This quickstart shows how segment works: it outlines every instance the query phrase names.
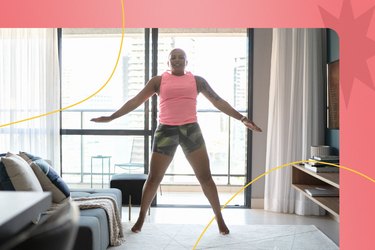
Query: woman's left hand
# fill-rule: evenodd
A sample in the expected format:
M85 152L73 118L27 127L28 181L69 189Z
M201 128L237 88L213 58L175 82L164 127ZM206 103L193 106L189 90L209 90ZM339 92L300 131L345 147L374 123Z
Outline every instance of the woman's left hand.
M242 120L242 122L248 129L259 132L262 132L262 129L258 127L255 123L247 118L246 118Z

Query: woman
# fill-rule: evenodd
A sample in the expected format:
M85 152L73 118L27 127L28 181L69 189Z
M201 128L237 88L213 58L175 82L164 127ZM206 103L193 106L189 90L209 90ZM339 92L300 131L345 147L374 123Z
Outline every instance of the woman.
M91 121L98 122L109 122L128 113L136 108L156 93L160 96L159 113L159 125L155 133L148 177L144 185L139 216L138 220L132 228L132 232L140 232L143 225L146 214L167 169L172 160L177 147L180 144L186 157L192 167L205 195L209 201L214 212L218 225L220 234L229 234L229 230L224 221L222 215L216 186L211 175L208 156L203 137L199 126L197 122L196 109L197 96L200 92L218 109L228 115L240 121L248 128L252 130L261 132L260 128L247 118L238 112L225 101L218 96L211 88L205 79L199 76L195 76L185 70L187 63L186 55L184 51L180 49L174 49L170 52L168 64L170 71L165 72L160 76L153 77L139 93L133 98L128 101L118 110L111 115L91 119Z

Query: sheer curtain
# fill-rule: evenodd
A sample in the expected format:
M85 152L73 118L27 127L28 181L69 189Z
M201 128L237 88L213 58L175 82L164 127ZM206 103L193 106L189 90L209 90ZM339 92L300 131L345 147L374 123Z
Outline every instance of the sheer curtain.
M266 170L294 161L310 158L310 145L324 144L325 117L324 80L323 76L324 68L323 30L319 29L273 29L270 87L266 163ZM290 166L279 170L275 171L265 177L265 209L276 212L304 214L317 214L321 212L318 206L314 204L292 189L291 184L292 171Z
M0 91L1 95L0 102L0 125L5 124L23 119L48 112L59 108L60 102L59 66L58 57L57 29L14 29L0 28ZM10 152L26 151L50 160L57 166L59 162L59 113L56 114L0 128L0 152Z

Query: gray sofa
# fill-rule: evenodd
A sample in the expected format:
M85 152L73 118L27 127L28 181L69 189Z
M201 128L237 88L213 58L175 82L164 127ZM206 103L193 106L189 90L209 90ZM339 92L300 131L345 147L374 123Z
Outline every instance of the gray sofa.
M109 245L109 228L107 216L104 209L98 208L93 209L80 210L79 227L76 239L73 250L101 250L106 249ZM106 189L72 189L70 195L71 193L71 198L84 197L107 196L111 196L116 200L120 214L121 216L122 197L121 190L114 188L110 188Z
M51 192L53 203L57 204L63 202L67 199L74 198L87 197L110 196L115 199L121 217L122 195L120 190L115 188L101 189L70 189L67 185L53 168L50 162L32 154L24 152L19 152L19 154L8 153L0 154L0 190L13 191L34 191L38 192L47 191ZM93 208L80 210L79 223L79 227L74 246L75 250L100 250L107 249L110 243L109 226L107 215L104 209L100 208Z

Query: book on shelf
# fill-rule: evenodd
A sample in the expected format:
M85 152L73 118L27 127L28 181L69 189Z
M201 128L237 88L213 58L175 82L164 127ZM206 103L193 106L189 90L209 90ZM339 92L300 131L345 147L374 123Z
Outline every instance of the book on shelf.
M305 163L304 165L305 169L318 173L337 173L339 172L339 168L334 166L326 165L312 165L309 163Z
M331 186L317 186L313 187L305 189L305 192L311 196L316 196L333 197L338 197L339 195L339 189L336 188Z
M325 156L314 156L310 159L315 160L316 160L320 161L338 163L339 161L339 156L333 155L329 155Z
M316 157L312 157L314 158L309 158L309 160L308 164L313 165L327 165L326 163L336 164L337 165L339 164L339 160L329 159L327 159L325 160L320 157L318 157L319 159L316 159ZM323 160L319 160L321 159L322 159Z
M314 159L310 158L309 160L313 160L306 163L307 164L308 164L312 166L326 166L326 164L318 161Z

